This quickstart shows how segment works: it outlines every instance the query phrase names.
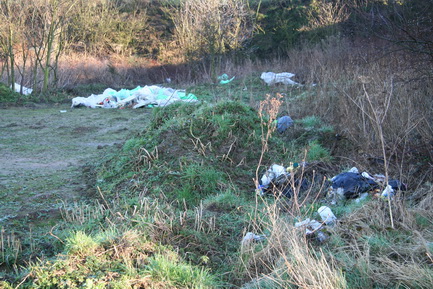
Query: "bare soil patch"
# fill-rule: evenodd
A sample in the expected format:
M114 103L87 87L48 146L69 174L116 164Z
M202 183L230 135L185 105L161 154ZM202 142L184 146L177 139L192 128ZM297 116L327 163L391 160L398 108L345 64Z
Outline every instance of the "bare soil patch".
M92 189L87 186L83 168L113 150L119 149L120 145L130 136L142 130L149 119L149 111L145 109L141 110L93 109L70 109L66 104L61 106L47 106L36 108L9 108L0 110L0 227L9 227L15 225L25 226L27 224L16 224L22 222L44 222L56 215L59 209L63 204L90 197L87 191Z

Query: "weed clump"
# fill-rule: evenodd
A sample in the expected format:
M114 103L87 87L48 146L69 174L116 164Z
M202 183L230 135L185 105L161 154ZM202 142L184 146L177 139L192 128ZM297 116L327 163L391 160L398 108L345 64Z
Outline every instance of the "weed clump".
M182 261L176 253L168 248L156 245L146 240L144 235L134 231L114 231L108 230L95 235L91 235L80 232L73 233L66 241L64 254L52 261L41 262L30 267L30 273L24 287L28 284L32 288L78 288L82 287L99 288L204 288L215 288L216 280L207 270L195 267Z

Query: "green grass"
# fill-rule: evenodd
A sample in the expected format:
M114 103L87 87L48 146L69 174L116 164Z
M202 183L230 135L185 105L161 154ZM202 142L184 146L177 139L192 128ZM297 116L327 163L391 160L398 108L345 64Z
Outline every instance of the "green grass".
M171 286L181 288L198 288L196 289L214 288L217 283L215 281L215 277L210 274L207 270L198 268L181 262L175 259L173 261L173 256L166 256L157 254L150 259L149 263L146 267L146 273L149 273L155 281L159 280L163 280Z
M216 279L205 269L193 266L181 261L177 253L165 247L160 247L146 240L144 236L135 231L120 231L114 228L106 231L101 231L98 235L92 236L79 231L73 234L66 240L64 254L59 255L56 260L40 262L31 266L31 281L24 283L23 288L78 288L82 287L99 288L133 288L137 284L141 284L147 288L157 288L152 284L166 284L163 286L179 286L183 288L213 288L218 284Z

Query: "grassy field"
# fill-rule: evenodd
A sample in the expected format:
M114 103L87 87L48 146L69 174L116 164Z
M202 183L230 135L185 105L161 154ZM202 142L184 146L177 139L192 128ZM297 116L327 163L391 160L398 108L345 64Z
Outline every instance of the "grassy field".
M127 137L141 131L143 126L148 122L149 113L145 110L138 111L108 110L70 109L69 105L48 105L36 104L29 107L12 107L1 110L1 133L0 145L2 153L0 159L0 192L2 201L0 205L2 234L2 240L13 238L21 240L16 252L17 256L27 258L53 254L53 248L43 236L61 220L61 208L65 209L75 202L92 199L90 191L94 191L89 166L94 162L119 149ZM3 260L2 264L13 264L16 260Z

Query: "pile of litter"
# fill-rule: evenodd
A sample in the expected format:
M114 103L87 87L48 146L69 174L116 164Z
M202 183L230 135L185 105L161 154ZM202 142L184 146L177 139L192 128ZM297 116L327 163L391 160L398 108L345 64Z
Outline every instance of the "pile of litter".
M141 87L139 86L132 90L124 89L117 91L108 87L102 94L96 95L93 94L88 97L77 97L73 98L71 108L83 106L93 108L101 107L104 108L122 108L127 107L138 108L148 106L150 107L155 106L166 106L178 101L189 102L197 102L198 100L196 96L192 94L186 94L185 90L178 90L170 88L161 87L153 85L154 86L147 86Z
M348 199L362 198L368 195L369 192L373 192L376 195L386 198L391 197L395 194L395 191L407 191L407 186L399 180L393 179L388 179L388 182L385 181L386 177L380 174L376 174L372 176L369 173L365 172L360 173L356 167L352 167L349 171L338 174L331 179L331 186L328 192L328 196L333 198L333 202L335 202L339 199L343 198ZM380 188L385 188L380 195L379 194Z
M293 163L287 168L283 166L276 164L271 165L259 181L259 185L257 189L257 193L262 196L270 194L275 195L275 194L282 195L289 198L293 197L293 190L299 190L299 192L306 191L310 186L310 182L306 178L295 176L296 172L301 168L307 166L308 164L304 162L300 163Z
M329 207L325 206L321 206L317 211L321 218L321 222L314 219L306 218L305 220L295 223L295 228L299 229L304 230L305 236L310 239L314 239L322 243L328 240L329 236L327 233L328 229L334 227L337 223L337 218ZM246 233L241 242L242 249L250 245L255 242L259 242L268 240L266 235L257 235L252 232Z
M301 228L305 229L305 235L308 237L314 237L320 242L324 242L328 239L328 235L322 232L326 230L326 227L331 227L335 225L337 220L336 216L335 216L330 208L326 206L321 206L317 211L322 219L322 223L313 219L308 218L303 221L295 223L295 228Z
M281 73L267 72L263 72L261 75L261 79L268 85L273 85L279 83L281 83L285 85L295 85L302 86L302 85L292 80L291 78L295 76L295 74L286 72Z
M334 204L342 199L363 199L371 193L375 196L385 198L392 197L398 191L407 191L407 186L399 180L391 179L386 180L386 176L379 174L371 175L366 172L360 173L356 167L352 167L349 171L341 173L329 179L328 186L327 196L331 199ZM274 194L280 194L290 198L293 196L293 188L302 192L308 190L311 186L313 180L309 180L304 170L310 164L304 162L300 163L294 163L286 167L276 164L272 164L263 175L259 181L259 185L256 192L261 195ZM300 175L295 173L300 172ZM301 170L298 168L304 168Z

